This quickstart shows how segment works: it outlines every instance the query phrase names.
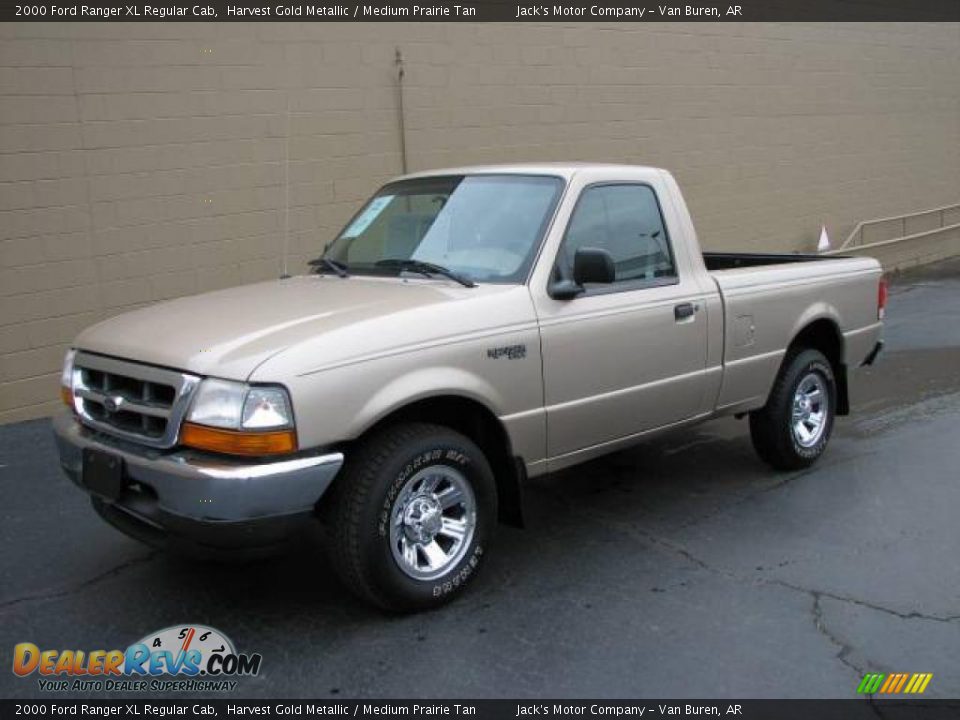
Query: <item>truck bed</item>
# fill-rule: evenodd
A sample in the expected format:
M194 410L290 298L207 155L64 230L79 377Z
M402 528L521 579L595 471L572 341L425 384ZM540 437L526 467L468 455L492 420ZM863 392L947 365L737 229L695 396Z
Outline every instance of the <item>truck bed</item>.
M766 400L786 349L797 334L814 319L823 319L833 323L839 335L837 339L844 363L856 368L875 345L879 330L877 313L878 283L881 271L877 262L870 258L783 254L704 253L704 261L721 295L724 320L724 382L718 402L718 408L750 409Z
M835 259L839 256L828 257L812 254L800 254L796 253L786 254L756 253L708 252L702 252L703 258L708 271L724 270L731 269L793 263L809 262Z

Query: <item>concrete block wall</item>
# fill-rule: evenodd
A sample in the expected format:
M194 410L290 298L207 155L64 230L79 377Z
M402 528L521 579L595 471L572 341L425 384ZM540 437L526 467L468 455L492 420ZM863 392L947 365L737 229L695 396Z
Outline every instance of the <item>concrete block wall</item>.
M404 55L407 144L410 170L466 163L529 160L589 160L655 164L671 168L684 188L706 248L780 251L813 248L822 222L838 243L858 221L955 203L960 196L960 27L940 24L480 24L24 23L0 25L0 423L54 412L60 357L77 331L99 319L154 301L276 276L284 264L296 272L332 238L360 201L401 168L394 61L397 47Z

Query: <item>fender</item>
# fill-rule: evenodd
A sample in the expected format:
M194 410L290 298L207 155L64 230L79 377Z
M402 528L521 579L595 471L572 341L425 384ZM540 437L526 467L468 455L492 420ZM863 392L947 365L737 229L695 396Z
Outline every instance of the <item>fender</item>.
M502 399L498 391L486 380L461 368L446 366L429 366L401 375L376 391L363 406L351 426L349 435L352 439L358 437L385 418L407 406L430 398L448 396L459 396L476 402L485 407L497 418L502 416Z

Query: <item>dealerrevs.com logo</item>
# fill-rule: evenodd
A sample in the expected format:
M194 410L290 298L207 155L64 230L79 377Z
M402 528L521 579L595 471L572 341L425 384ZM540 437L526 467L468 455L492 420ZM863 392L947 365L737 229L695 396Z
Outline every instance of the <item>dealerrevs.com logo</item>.
M212 691L233 691L239 682L234 678L259 675L262 657L259 653L247 654L237 653L231 640L223 633L213 628L195 624L186 624L166 628L146 636L122 650L42 650L35 644L26 641L14 646L13 673L25 678L36 674L40 690L52 692L75 691L121 692Z

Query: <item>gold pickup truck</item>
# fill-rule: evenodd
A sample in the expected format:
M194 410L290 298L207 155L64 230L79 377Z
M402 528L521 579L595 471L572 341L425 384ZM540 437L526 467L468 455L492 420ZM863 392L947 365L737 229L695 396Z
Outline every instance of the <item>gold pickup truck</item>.
M415 610L449 601L472 579L487 554L497 522L521 523L521 488L526 480L719 415L746 415L758 455L778 470L811 465L827 446L835 416L848 413L847 372L874 359L879 349L886 290L875 259L701 252L683 196L669 172L649 167L585 164L464 167L412 174L387 183L365 204L304 275L182 298L111 318L82 332L65 358L61 392L69 411L54 421L62 466L107 522L147 543L194 552L284 545L311 528L321 528L339 576L360 596L386 609Z

